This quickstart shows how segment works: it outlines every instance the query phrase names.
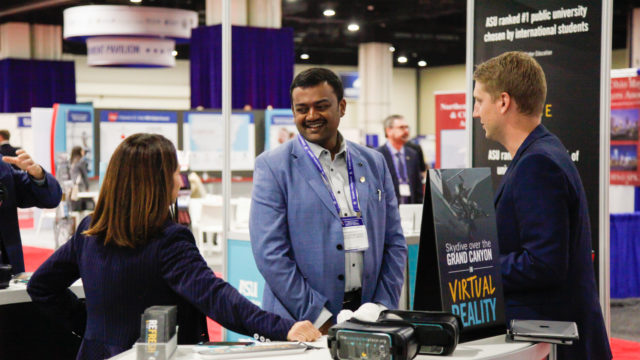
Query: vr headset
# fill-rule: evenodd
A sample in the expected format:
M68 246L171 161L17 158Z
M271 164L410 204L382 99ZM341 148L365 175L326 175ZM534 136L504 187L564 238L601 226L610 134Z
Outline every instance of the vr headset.
M353 319L334 326L329 329L328 345L333 359L348 360L364 359L373 360L411 360L418 354L439 355L447 355L453 352L457 346L461 324L460 319L452 313L416 311L387 310L382 312L376 322L369 322Z

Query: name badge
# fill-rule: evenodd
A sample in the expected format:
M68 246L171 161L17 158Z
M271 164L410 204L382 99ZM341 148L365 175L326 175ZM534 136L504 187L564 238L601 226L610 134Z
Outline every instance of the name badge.
M369 248L367 232L362 218L354 216L352 217L345 217L341 218L342 224L344 243L344 247L346 251L363 251Z
M405 184L399 184L399 192L400 196L404 196L405 197L411 196L411 192L409 184Z

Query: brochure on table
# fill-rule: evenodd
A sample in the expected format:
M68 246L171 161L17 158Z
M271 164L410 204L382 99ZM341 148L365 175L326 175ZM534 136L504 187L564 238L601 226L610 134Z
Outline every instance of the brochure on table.
M112 154L123 139L130 135L137 133L149 133L162 135L173 142L174 146L178 147L178 143L177 112L165 111L123 110L105 110L99 110L100 124L100 162L108 163Z
M79 146L84 149L89 167L88 175L91 177L96 176L94 162L95 156L94 117L93 106L85 104L54 104L53 125L55 129L54 142L53 148L56 159L58 156L68 158L73 147Z
M189 163L191 170L200 171L219 171L223 170L224 120L220 112L186 112L184 116L183 131L183 138L184 150L189 152ZM231 170L253 170L255 158L255 127L253 113L233 113L231 117Z
M291 109L273 109L265 111L265 151L273 149L292 138L298 133Z

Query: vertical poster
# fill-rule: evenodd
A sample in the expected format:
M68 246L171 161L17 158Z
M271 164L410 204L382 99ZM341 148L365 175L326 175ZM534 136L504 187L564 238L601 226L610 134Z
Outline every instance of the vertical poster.
M435 115L436 127L436 168L462 168L467 167L467 157L466 108L465 92L435 92L435 103L436 111Z
M610 169L610 183L614 185L625 185L640 186L640 173L638 167L638 151L640 143L638 133L638 123L640 116L640 76L611 78L611 108Z
M600 132L602 1L579 1L571 0L559 2L546 0L496 1L474 1L473 20L473 44L472 61L468 66L473 67L506 51L525 51L539 62L545 73L547 84L547 96L541 123L560 138L578 169L586 192L591 222L592 247L596 254L594 263L597 271L599 246L600 192ZM479 118L472 121L472 167L491 167L494 189L498 186L512 157L500 144L487 140Z
M504 303L502 287L498 243L491 177L489 168L469 168L465 169L432 169L428 171L427 188L425 193L414 299L414 310L438 310L450 312L459 316L462 322L461 341L467 341L503 333L505 329Z
M273 109L265 111L265 151L273 149L283 143L295 137L298 132L296 127L291 109Z
M191 170L200 171L221 171L223 167L224 127L224 120L221 113L213 112L185 112L183 127L183 147L185 152L189 152L189 165ZM231 170L253 170L255 158L255 127L253 113L233 113L231 117Z
M74 146L79 146L85 151L85 155L89 168L88 176L92 177L96 175L94 162L95 158L95 142L93 130L94 120L94 113L92 105L80 104L54 104L55 128L56 128L54 152L59 156L68 158Z
M111 156L119 144L128 136L137 133L149 133L162 135L172 142L177 150L178 144L177 113L170 111L123 110L112 109L114 110L99 110L100 126L100 161L105 163L109 162Z

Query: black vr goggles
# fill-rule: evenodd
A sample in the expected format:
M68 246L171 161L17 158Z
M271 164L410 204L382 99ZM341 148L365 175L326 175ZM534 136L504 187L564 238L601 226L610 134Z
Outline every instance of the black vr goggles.
M412 359L418 354L441 355L448 355L454 351L458 343L461 326L460 318L450 313L439 312L387 310L382 312L376 322L369 322L353 319L334 326L329 329L328 344L333 359L350 360L362 359L375 360L407 360Z

